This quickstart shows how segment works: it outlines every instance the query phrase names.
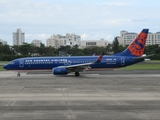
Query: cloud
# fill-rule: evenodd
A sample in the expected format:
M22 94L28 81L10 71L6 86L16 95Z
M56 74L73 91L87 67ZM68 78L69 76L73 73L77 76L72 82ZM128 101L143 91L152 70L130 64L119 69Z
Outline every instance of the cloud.
M149 27L155 29L154 31L159 31L159 27L160 23L158 22L160 18L157 14L157 11L160 11L160 7L153 7L147 6L142 3L142 0L138 1L138 0L133 1L123 0L120 2L117 0L107 0L110 2L106 2L106 0L94 1L89 0L84 2L83 0L78 2L73 0L67 2L63 0L59 1L41 0L29 0L25 1L19 0L0 0L0 17L1 15L0 24L0 38L10 41L12 41L12 32L16 31L17 28L21 28L23 32L25 32L27 41L31 41L34 39L39 39L44 41L53 34L64 34L69 32L74 33L78 35L81 35L83 39L95 39L97 40L103 38L113 40L114 36L119 35L119 31L124 30L122 29L138 32L141 28L145 27ZM137 6L137 2L139 3ZM147 4L147 2L144 3Z
M85 33L81 35L81 39L84 40L88 39L89 37L90 36Z
M106 41L107 39L110 43L114 38L115 36L113 34L109 34L106 36Z
M35 39L40 40L44 43L46 43L46 39L48 39L51 35L43 33L39 34L25 34L25 42L31 43L33 39L34 41Z
M146 19L134 19L130 21L135 22L144 22L142 23L149 21Z
M130 2L125 2L119 1L116 1L112 2L107 2L102 4L102 5L115 6L126 6L130 5Z
M81 35L82 40L97 40L104 39L109 41L109 42L114 39L114 35L110 34L106 35L106 33L96 34L89 35L85 33Z
M133 21L130 19L126 19L118 18L116 19L109 19L101 21L100 22L107 26L119 25L128 24L129 24Z

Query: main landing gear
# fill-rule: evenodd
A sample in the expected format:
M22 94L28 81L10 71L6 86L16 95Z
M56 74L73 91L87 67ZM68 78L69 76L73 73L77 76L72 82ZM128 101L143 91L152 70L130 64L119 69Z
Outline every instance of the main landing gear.
M75 72L75 76L79 76L80 75L79 72Z
M17 77L20 77L20 73L17 73Z

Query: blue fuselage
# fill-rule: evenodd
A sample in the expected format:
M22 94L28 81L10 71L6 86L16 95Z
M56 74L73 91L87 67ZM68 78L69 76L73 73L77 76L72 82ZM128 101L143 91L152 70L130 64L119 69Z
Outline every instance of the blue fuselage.
M8 64L7 64L3 67L8 70L50 70L54 68L54 67L65 66L69 66L79 64L89 63L94 62L97 60L98 56L73 56L71 57L34 57L22 58L16 59L12 61ZM133 55L132 57L126 56L103 56L103 58L101 62L97 64L91 64L90 67L91 69L102 68L118 68L123 67L137 63L143 61L143 59L139 60L133 60Z

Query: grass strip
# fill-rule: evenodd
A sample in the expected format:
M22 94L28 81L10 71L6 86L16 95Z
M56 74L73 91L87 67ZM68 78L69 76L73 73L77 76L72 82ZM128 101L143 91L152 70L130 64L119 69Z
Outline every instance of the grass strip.
M160 64L136 64L134 65L129 66L122 68L119 69L121 70L160 70Z
M4 67L0 65L0 71L4 70L6 70L2 68Z

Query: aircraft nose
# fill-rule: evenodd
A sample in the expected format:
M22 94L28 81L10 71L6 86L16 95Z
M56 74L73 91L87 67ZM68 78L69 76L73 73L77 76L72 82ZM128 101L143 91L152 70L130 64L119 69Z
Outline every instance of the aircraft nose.
M7 70L8 68L8 64L6 64L2 67Z

